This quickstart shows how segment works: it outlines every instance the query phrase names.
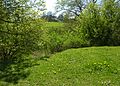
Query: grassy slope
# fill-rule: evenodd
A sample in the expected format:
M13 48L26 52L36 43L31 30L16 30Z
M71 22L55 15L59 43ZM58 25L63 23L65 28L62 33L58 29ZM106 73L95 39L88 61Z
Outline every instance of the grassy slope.
M39 60L38 62L40 65L30 68L30 76L28 77L24 80L20 80L18 84L16 85L21 86L119 86L120 84L120 47L92 47L90 48L71 49L52 55L49 59L45 60Z

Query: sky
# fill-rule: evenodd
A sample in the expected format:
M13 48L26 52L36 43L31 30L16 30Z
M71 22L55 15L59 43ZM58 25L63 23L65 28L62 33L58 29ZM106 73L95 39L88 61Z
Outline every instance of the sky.
M55 12L55 5L57 0L45 0L46 2L47 12L50 11Z

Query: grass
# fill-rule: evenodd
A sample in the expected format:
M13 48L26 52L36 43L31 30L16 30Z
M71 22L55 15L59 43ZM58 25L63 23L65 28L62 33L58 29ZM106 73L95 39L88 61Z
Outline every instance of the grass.
M42 27L45 28L53 28L54 26L54 28L58 27L62 27L63 25L63 23L61 22L45 22L44 26Z
M18 84L13 84L11 83L6 85L9 86L119 86L120 84L120 47L90 47L88 48L70 49L52 55L48 58L49 57L46 57L41 60L39 56L36 56L36 61L38 65L27 68L26 70L29 70L29 76L24 79L20 79L18 82ZM6 83L2 81L1 83Z

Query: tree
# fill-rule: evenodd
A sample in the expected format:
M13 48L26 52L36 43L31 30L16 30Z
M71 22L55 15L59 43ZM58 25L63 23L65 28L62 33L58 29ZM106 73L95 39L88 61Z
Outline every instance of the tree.
M56 16L50 11L49 12L48 11L46 15L45 12L41 18L49 22L57 22L58 20Z
M36 6L37 8L40 4L40 8L42 4L45 4L42 1L38 2L38 1L33 4L33 0L2 0L4 1L0 1L0 12L3 14L0 14L0 60L6 60L10 59L11 60L15 58L22 56L20 55L25 55L29 54L33 51L39 48L39 42L40 32L39 28L42 26L36 26L37 23L40 22L37 15L37 18L36 15L40 12L38 12L39 10L32 11L35 9L37 9ZM32 7L34 6L34 8Z
M87 7L80 15L78 18L79 28L79 32L80 30L81 38L79 39L82 39L84 43L85 43L91 46L96 45L120 45L120 27L119 29L120 25L120 20L119 22L120 16L120 4L114 0L105 0L107 1L103 1L102 6L98 6L98 5L94 3L90 3Z
M87 5L91 2L97 3L96 2L98 1L96 0L68 0L70 1L66 0L57 0L57 4L56 9L57 12L63 11L64 12L65 11L69 13L71 15L79 16L79 15L83 10L84 9L85 9Z
M57 19L60 21L64 21L64 17L63 14L60 14Z
M119 21L120 17L120 0L106 0L104 1L103 2L101 12L102 21L104 21L104 29L105 27L107 31L108 29L108 34L110 35L106 36L109 38L105 40L109 41L108 42L108 45L120 45L120 34L119 36L120 32L120 19Z
M98 6L99 5L93 4L95 3L90 3L84 11L83 11L78 19L79 22L77 23L80 23L79 28L80 26L80 30L81 38L85 44L86 41L86 44L91 45L99 45L100 42L103 42L100 37L101 37L102 34L106 34L107 33L102 33L103 29L102 31L102 23L100 17L100 10Z

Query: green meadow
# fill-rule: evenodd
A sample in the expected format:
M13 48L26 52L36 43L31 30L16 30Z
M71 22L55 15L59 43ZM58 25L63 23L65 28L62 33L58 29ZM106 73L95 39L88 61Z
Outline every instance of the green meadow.
M120 84L120 47L110 47L104 46L106 47L91 47L74 49L70 49L57 53L53 54L48 57L40 57L39 55L33 56L36 57L33 62L34 66L29 67L24 70L25 72L29 72L29 75L24 79L20 79L17 84L10 84L6 83L4 78L1 80L0 85L3 86L7 85L8 86L119 86ZM13 74L11 78L9 78L10 75L5 77L8 78L12 83L11 79L15 80L14 79L17 75L17 73L13 70ZM14 68L16 64L13 65L13 69L15 69ZM32 56L28 57L31 58ZM19 78L19 75L18 76Z

